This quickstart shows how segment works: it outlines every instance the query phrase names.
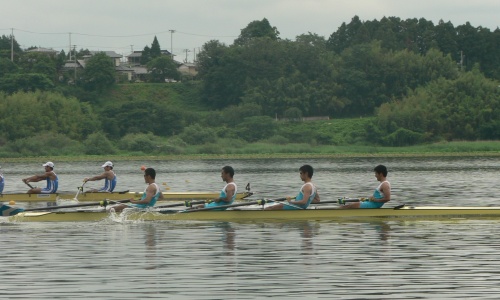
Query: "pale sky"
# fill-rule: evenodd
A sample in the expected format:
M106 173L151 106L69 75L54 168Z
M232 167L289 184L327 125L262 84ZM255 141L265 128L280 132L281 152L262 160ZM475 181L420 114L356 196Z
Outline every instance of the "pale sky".
M162 49L170 50L172 46L177 61L183 61L186 57L185 49L189 50L187 58L189 62L193 60L193 51L198 52L205 42L215 39L229 45L251 21L267 18L272 26L277 27L281 38L294 39L298 35L311 32L327 38L344 22L349 23L353 16L358 15L362 21L392 16L403 18L424 18L437 24L440 19L452 22L455 27L468 21L475 27L480 26L489 28L493 31L500 26L500 0L420 0L416 1L400 0L183 0L144 0L138 1L118 0L0 0L0 35L10 35L13 27L15 36L21 47L38 46L68 51L70 43L80 49L114 51L125 56L131 53L131 49L142 50L146 45L150 46L156 34ZM169 30L176 30L172 35Z

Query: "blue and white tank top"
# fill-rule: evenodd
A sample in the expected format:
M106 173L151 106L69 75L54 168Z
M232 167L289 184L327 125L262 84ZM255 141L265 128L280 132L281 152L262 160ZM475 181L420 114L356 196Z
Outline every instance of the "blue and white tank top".
M55 175L55 179L53 180L49 177L46 178L46 180L47 184L45 188L41 189L41 193L56 193L58 188L58 176L53 172L51 172Z
M302 205L296 205L304 209L306 209L310 204L312 202L316 195L316 189L315 185L311 182L307 182L309 183L305 183L301 188L295 200L298 201L303 200L304 196L304 194L303 190L306 185L311 185L312 189L311 195L309 197L306 204Z
M105 183L104 187L99 190L99 192L113 192L114 189L116 185L117 181L117 177L115 173L113 172L114 177L112 178L114 179L110 180L107 178L105 178Z
M386 181L381 182L377 188L375 190L373 194L373 197L376 199L382 199L386 196L385 195L381 190L382 184L386 182L389 186L389 190L390 188L390 182Z

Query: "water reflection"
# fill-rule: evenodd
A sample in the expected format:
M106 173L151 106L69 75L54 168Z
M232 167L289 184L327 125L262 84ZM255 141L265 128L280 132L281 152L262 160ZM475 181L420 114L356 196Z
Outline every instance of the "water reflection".
M221 229L222 235L221 240L222 238L222 241L223 255L228 256L234 256L235 254L236 242L235 244L236 234L235 229L230 222L219 222L215 224L215 227Z
M148 270L156 269L159 266L158 262L158 258L156 250L157 242L157 236L156 227L154 223L145 224L145 254L146 262L145 269Z

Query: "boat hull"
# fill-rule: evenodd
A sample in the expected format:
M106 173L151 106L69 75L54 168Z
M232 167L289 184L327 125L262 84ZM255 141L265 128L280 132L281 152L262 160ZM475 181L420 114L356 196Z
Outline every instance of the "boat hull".
M183 212L171 211L128 212L124 214L112 214L103 211L97 212L93 211L53 212L24 212L15 216L7 217L9 221L18 222L78 222L99 221L118 217L122 220L163 221L186 220L209 221L252 221L323 220L344 220L403 219L442 219L461 218L472 219L491 218L500 219L500 207L405 207L398 209L387 208L373 209L347 209L323 208L318 206L311 209L301 210L266 211L259 209L249 209L218 211Z
M62 193L48 194L32 194L22 193L0 194L0 202L10 203L10 201L21 202L52 202L61 199L72 199L75 197L75 193L63 192ZM84 202L100 201L105 199L112 200L121 200L133 198L138 198L142 196L142 192L132 192L126 191L124 192L102 193L80 193L78 196L78 200ZM165 200L201 200L219 198L219 192L165 192L163 193ZM252 195L251 191L250 192L237 193L236 199L244 199Z

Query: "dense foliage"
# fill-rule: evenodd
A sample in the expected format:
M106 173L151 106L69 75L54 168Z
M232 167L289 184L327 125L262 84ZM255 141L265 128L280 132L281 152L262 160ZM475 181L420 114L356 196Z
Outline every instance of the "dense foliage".
M198 74L195 81L166 83L166 78L181 79L171 56L163 55L157 38L142 53L141 61L150 71L143 79L152 83L135 83L117 84L115 64L105 53L91 53L87 49L56 54L23 51L14 39L14 61L10 60L10 37L1 36L0 44L0 155L41 155L57 153L55 144L60 144L60 153L110 154L121 152L157 154L181 153L193 148L206 153L228 153L240 149L246 145L263 143L277 145L301 143L294 151L305 151L312 145L378 145L401 146L447 140L500 139L500 51L500 31L465 24L455 27L449 22L440 22L436 25L424 19L401 19L393 17L364 22L355 16L348 24L344 23L326 39L313 33L298 35L295 40L280 39L279 30L266 19L250 22L231 46L216 40L206 42L198 56ZM63 65L70 56L85 61L85 69L69 69ZM331 118L325 121L305 122L302 118L319 116Z

